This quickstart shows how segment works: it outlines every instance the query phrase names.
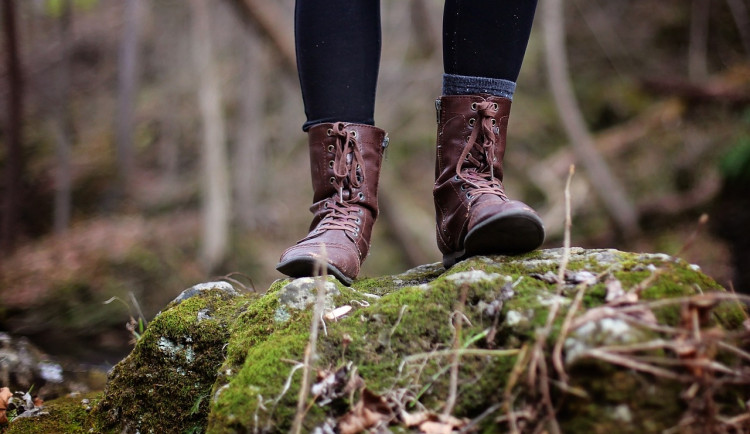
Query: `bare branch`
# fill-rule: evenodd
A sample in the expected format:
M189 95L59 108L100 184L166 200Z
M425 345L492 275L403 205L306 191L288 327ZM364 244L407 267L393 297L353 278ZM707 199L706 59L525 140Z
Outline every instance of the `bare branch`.
M613 175L606 162L597 151L590 135L573 91L568 73L562 0L546 0L546 4L543 8L545 47L549 83L560 117L576 156L582 163L592 181L593 187L613 220L625 235L632 235L639 232L637 214L622 185Z

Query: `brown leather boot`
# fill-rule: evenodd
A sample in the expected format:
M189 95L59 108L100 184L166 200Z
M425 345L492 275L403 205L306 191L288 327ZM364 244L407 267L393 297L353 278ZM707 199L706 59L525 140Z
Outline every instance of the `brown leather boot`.
M533 209L521 202L508 199L502 183L507 124L511 103L508 99L487 95L459 95L455 96L443 96L436 101L438 120L436 179L433 192L435 202L438 246L443 254L443 263L446 268L467 257L483 254L519 254L539 248L544 239L544 229L542 221Z
M387 135L383 130L369 125L336 122L316 125L308 131L312 180L314 195L313 204L310 209L314 215L309 234L282 254L277 270L291 277L313 276L316 260L325 256L328 272L347 285L358 275L361 264L369 252L371 230L378 213L377 191L383 152L388 143Z

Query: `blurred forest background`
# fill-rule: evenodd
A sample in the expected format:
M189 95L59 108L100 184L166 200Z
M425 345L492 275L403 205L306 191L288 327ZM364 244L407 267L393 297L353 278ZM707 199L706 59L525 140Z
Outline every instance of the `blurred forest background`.
M29 337L52 353L99 362L114 361L128 349L129 332L123 327L130 317L149 319L180 291L196 283L226 275L262 292L279 275L274 268L281 251L307 233L311 190L303 111L293 49L293 0L2 0L0 88L1 245L0 254L0 330ZM540 210L549 232L545 247L561 246L564 217L564 185L571 162L578 168L572 183L573 245L674 254L698 265L725 286L749 292L750 153L750 20L748 0L541 0L513 106L505 165L507 190ZM434 99L441 89L441 0L382 0L383 46L375 121L392 137L381 179L382 214L374 232L373 249L361 275L393 274L441 258L435 245L432 195L435 130ZM123 302L102 304L113 296Z

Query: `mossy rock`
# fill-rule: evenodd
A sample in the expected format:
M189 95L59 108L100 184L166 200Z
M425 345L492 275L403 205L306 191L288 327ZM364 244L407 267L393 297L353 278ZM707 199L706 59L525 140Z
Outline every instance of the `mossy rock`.
M65 433L70 434L88 433L91 427L88 414L94 404L101 399L101 393L77 394L52 400L44 404L43 412L39 416L26 418L19 418L4 427L0 426L0 433L7 434Z
M696 267L669 256L573 248L564 283L555 282L563 249L539 251L516 257L475 257L446 270L437 264L422 266L400 275L358 280L349 288L331 279L325 282L309 278L276 281L264 295L236 294L229 284L204 285L168 306L149 326L132 353L113 369L104 395L85 422L97 432L289 432L293 425L304 370L301 366L309 340L317 287L325 284L324 313L341 306L352 307L346 317L322 320L311 369L320 376L306 400L301 432L332 432L364 400L380 400L393 417L380 423L398 432L417 432L417 427L405 427L405 415L428 414L437 419L451 396L451 372L457 372L455 402L450 413L464 424L473 421L476 431L508 432L508 409L512 409L520 429L527 431L550 423L538 375L531 384L528 369L532 350L553 306L560 307L545 339L540 364L545 366L550 379L549 400L562 432L658 432L681 424L682 431L712 429L746 411L749 364L740 352L723 350L747 345L748 333L741 305ZM552 348L561 343L566 382L553 367ZM564 318L578 296L581 305L562 337ZM626 356L624 361L591 356L599 351ZM633 351L631 346L665 342L654 350ZM338 373L335 386L318 380L332 378Z

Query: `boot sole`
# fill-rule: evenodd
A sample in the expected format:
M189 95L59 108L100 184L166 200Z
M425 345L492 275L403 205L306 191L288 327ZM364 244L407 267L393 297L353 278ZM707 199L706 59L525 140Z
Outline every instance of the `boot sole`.
M317 261L315 258L307 257L301 258L294 258L281 262L276 266L276 270L290 277L298 278L299 277L314 277L317 265ZM347 277L339 270L334 266L328 263L327 268L328 274L334 276L340 281L347 286L350 286L354 279Z
M467 233L464 243L464 250L443 256L443 264L446 269L458 262L469 257L480 255L511 255L524 253L532 251L541 246L545 237L543 223L537 215L521 210L514 210L499 214L481 223Z

